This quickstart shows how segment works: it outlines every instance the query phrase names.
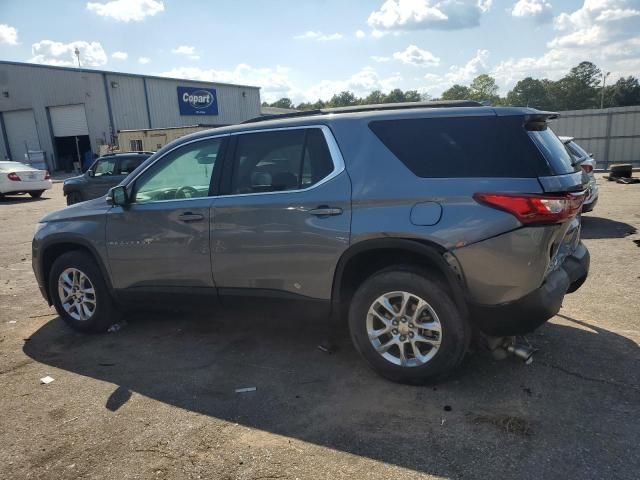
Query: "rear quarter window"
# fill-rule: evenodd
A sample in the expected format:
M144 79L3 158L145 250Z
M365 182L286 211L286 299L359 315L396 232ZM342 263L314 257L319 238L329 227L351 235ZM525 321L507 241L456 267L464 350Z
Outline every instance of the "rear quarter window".
M522 118L516 117L478 116L474 117L439 117L376 121L369 124L371 130L398 159L417 176L428 178L483 177L534 177L546 174L546 162L542 158L524 129Z
M567 148L551 129L547 127L545 129L529 131L529 134L553 170L552 174L559 175L573 173L579 169L573 165L574 161L572 156Z

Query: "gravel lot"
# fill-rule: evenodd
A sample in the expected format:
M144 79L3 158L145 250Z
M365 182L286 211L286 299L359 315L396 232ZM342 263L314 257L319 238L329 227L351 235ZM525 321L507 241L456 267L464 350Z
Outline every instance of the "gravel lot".
M600 178L600 202L593 213L583 216L583 237L592 255L591 275L582 289L566 298L561 313L528 339L540 349L530 367L512 359L498 362L483 355L472 355L454 379L435 387L402 387L379 378L359 359L344 333L339 352L330 356L315 349L322 335L321 318L308 309L265 305L257 300L200 314L159 311L130 315L127 328L108 335L82 335L67 328L40 296L31 269L30 243L35 223L44 214L65 205L60 182L39 201L20 197L0 202L0 377L0 478L210 479L403 478L608 478L637 479L640 468L640 287L640 234L640 185L617 185ZM237 394L235 388L258 387L255 392ZM49 374L56 381L42 386L39 379Z

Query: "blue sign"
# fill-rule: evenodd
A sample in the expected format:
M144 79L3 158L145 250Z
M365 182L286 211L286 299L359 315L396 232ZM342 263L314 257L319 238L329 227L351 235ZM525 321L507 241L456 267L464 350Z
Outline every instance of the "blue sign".
M210 88L188 87L182 87L178 86L177 91L180 115L218 115L218 108L216 90Z

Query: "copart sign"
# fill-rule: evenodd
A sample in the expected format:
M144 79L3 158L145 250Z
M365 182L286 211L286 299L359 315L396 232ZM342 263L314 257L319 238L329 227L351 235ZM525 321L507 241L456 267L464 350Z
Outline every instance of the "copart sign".
M177 91L180 115L218 115L218 108L216 90L210 88L188 87L182 87L178 86Z

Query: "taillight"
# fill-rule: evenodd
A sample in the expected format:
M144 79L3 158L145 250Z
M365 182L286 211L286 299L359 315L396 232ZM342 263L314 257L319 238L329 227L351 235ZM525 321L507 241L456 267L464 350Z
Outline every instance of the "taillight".
M20 177L14 172L12 172L7 175L7 178L12 181L21 181Z
M591 173L593 170L593 165L589 164L582 164L581 167L585 173Z
M44 179L47 180L51 178L51 176L49 172L47 171L46 170Z
M521 223L526 224L538 223L543 224L555 223L576 215L580 210L585 197L585 193L570 193L555 195L517 194L489 193L474 193L474 199L480 203L505 211L516 216Z

